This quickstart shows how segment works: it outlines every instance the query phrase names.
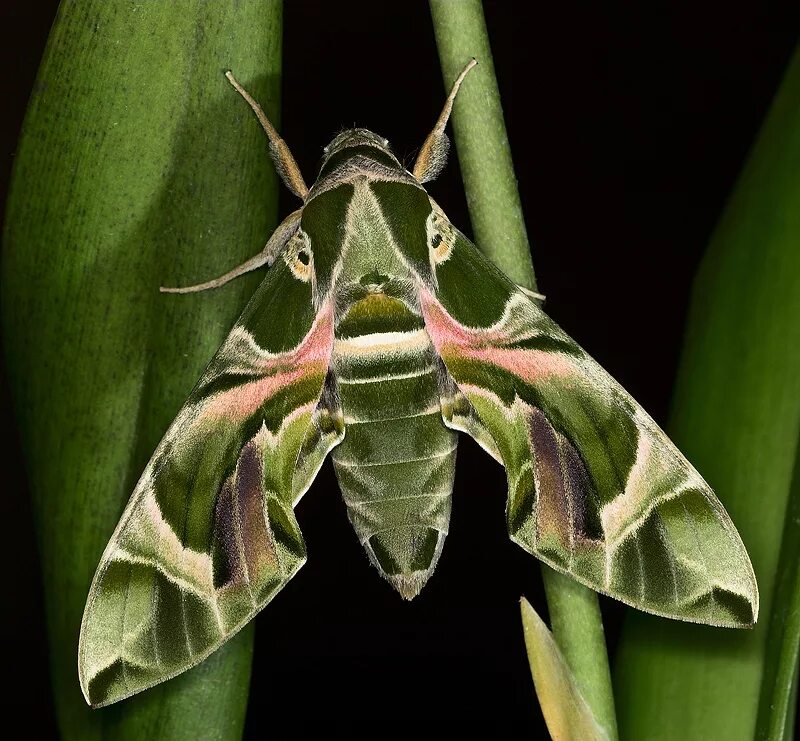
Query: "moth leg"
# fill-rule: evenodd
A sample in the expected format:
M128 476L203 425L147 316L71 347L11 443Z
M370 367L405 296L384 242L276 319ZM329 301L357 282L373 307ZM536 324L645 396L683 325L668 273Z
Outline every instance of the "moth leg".
M450 116L454 100L463 81L468 73L478 62L473 58L465 67L454 82L452 89L446 100L442 111L433 129L426 139L419 153L413 169L413 175L421 183L427 182L436 178L445 165L449 148L449 140L444 131Z
M518 286L519 289L529 297L535 301L540 305L543 304L547 297L543 294L533 291L522 286Z
M278 226L264 247L261 252L221 276L206 282L186 287L160 287L160 293L187 294L217 288L246 273L264 266L269 267L299 227L302 209L298 209L285 218L283 222Z
M226 77L231 84L250 106L258 119L269 139L269 149L279 175L288 189L300 198L305 199L309 191L296 162L287 145L270 122L261 107L244 88L240 85L231 72L227 70Z

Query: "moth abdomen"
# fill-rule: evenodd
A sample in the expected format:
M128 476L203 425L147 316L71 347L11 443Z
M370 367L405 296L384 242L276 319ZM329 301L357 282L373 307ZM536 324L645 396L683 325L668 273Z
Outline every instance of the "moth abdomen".
M337 326L332 365L338 381L339 396L346 429L345 441L331 453L351 522L371 561L403 596L410 600L420 591L435 567L448 528L457 436L442 424L436 354L419 316L400 300L381 293L373 293L351 305Z

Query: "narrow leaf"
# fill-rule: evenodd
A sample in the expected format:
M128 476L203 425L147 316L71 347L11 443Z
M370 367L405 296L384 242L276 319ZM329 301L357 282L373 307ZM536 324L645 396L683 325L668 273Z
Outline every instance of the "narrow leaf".
M524 635L530 667L541 708L550 734L555 741L582 741L606 740L611 737L598 721L580 691L566 660L548 628L525 598L521 599L521 610Z
M615 685L622 737L657 739L754 738L768 646L773 640L770 617L787 597L774 589L800 428L800 168L800 48L796 52L713 238L696 280L670 426L673 439L716 490L735 523L751 557L761 593L761 617L753 631L726 631L669 622L632 612L627 616L616 666Z
M43 571L53 684L59 722L63 738L238 738L244 723L253 634L249 630L187 675L107 710L90 711L81 696L76 672L78 631L90 580L130 492L154 448L241 308L256 279L240 281L216 292L186 297L160 295L158 286L194 282L218 275L262 248L276 211L276 180L258 123L223 75L232 68L276 120L281 52L281 3L131 3L64 0L48 41L20 140L7 212L2 272L2 305L7 362L36 520Z
M772 741L787 741L792 738L796 712L796 699L798 676L798 660L800 656L800 446L796 455L793 481L785 521L778 571L775 582L774 600L767 642L764 675L761 693L756 738Z

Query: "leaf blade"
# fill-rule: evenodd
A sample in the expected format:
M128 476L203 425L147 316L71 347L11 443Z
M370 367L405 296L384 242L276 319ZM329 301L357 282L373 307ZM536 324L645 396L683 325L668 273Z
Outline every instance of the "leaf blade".
M735 189L716 230L696 280L669 431L677 443L716 490L743 538L758 578L763 619L747 634L705 630L697 626L657 623L647 616L630 613L624 627L614 676L623 735L635 737L647 732L649 738L704 737L751 739L755 731L776 569L800 425L800 228L800 181L794 164L800 154L800 48L795 53ZM657 722L659 717L670 717L670 723Z
M598 721L580 690L566 660L547 627L527 600L522 598L520 603L524 635L529 663L537 694L548 729L554 741L567 741L581 739L589 741L606 741L611 737Z
M180 5L90 3L63 3L51 33L21 137L7 213L2 275L5 348L34 504L44 576L54 685L59 720L64 737L98 738L106 733L121 737L180 737L192 728L237 738L243 722L253 636L248 632L186 679L115 710L91 713L78 694L75 671L77 632L91 575L132 486L166 426L243 304L249 280L215 294L179 300L158 295L158 284L213 275L261 248L276 207L276 179L263 150L263 136L248 110L224 80L223 71L232 66L275 115L279 84L281 3L236 10L194 2Z
M781 551L775 585L774 605L770 622L756 731L756 738L772 741L781 741L793 738L793 730L796 711L796 697L798 681L798 658L800 654L800 446L795 459L795 468L781 545Z

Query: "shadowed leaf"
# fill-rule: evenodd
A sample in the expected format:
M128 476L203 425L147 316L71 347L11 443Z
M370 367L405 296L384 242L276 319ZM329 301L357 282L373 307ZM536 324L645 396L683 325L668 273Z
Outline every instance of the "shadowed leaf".
M64 738L239 738L244 723L253 635L248 630L192 672L118 706L91 712L81 696L76 673L78 631L90 580L130 492L156 444L239 312L256 279L245 279L213 293L184 297L160 295L158 285L195 282L220 274L261 248L275 219L277 183L260 128L247 107L223 77L232 68L276 120L281 52L281 3L134 3L64 0L54 23L23 127L8 204L2 272L2 304L7 364L33 503L43 570L53 683L59 724Z
M800 654L800 446L796 455L794 476L786 515L775 587L774 605L770 618L769 633L760 701L756 738L772 741L782 741L794 738L798 676L798 658Z
M777 640L782 650L797 650L783 639L790 633L775 635L771 614L788 609L795 590L775 590L782 534L796 531L784 530L800 427L800 150L800 48L794 56L710 244L695 283L669 431L681 449L715 489L739 531L751 557L761 595L761 619L752 631L725 631L658 620L632 611L625 624L615 668L615 688L622 737L659 740L721 738L745 741L755 736L762 682L768 677L767 655ZM791 679L782 691L791 693Z

